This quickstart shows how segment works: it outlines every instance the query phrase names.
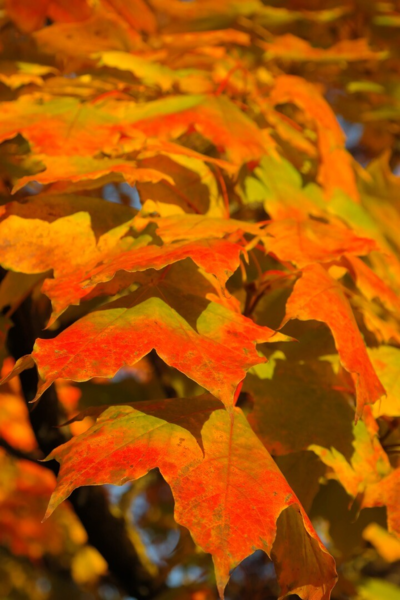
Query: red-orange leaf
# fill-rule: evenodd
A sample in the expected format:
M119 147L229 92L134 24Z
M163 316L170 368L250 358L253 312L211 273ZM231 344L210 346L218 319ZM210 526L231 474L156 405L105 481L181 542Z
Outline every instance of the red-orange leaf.
M350 496L359 499L361 507L387 506L387 513L388 529L400 537L400 513L399 508L400 474L400 468L392 468L389 459L378 438L378 425L372 415L371 408L366 406L364 419L353 426L354 436L354 452L348 461L341 453L334 449L329 450L315 445L309 446L332 471L330 476L338 480Z
M365 263L360 259L355 256L346 256L342 260L343 265L348 268L357 285L360 290L368 300L378 299L391 311L400 313L400 300L396 293Z
M226 97L204 96L202 103L175 114L171 114L167 120L161 115L136 122L135 127L149 136L170 139L175 139L192 128L211 141L216 146L225 150L229 159L238 165L251 160L261 158L264 154L268 154L274 151L275 144L268 134L262 131Z
M84 211L75 213L49 222L39 219L28 219L12 214L0 222L0 235L1 265L11 270L27 273L41 273L53 269L56 275L76 270L81 265L91 261L95 258L100 259L103 252L118 248L118 244L126 244L122 239L129 229L129 222L123 224L108 231L97 241L92 228L90 215Z
M326 270L321 265L308 265L303 269L301 278L296 282L293 292L286 305L286 314L284 322L293 319L322 321L327 324L333 335L342 365L351 375L356 389L357 401L357 417L362 416L364 404L372 404L386 393L376 374L369 359L365 346L348 301L340 284L330 277Z
M353 234L348 228L335 224L325 223L310 219L302 221L288 220L274 221L265 228L266 235L273 238L266 237L264 241L267 251L275 255L279 260L292 262L301 267L311 263L320 262L328 262L340 257L345 253L353 253L357 255L367 254L377 248L375 241L365 238L361 238Z
M127 137L138 138L139 148L143 141L143 135L136 127L136 123L140 122L142 126L149 120L160 117L164 120L167 115L176 118L177 113L181 112L185 115L188 110L204 101L204 96L199 95L170 97L143 105L127 101L116 102L111 100L94 103L82 103L79 99L72 97L53 98L47 94L27 94L12 102L1 103L0 124L0 141L10 139L19 133L28 140L36 152L49 156L94 156L106 148L118 146L122 134Z
M50 501L47 516L78 486L105 483L121 484L140 477L157 466L171 487L175 500L175 519L190 530L196 542L203 550L212 554L221 599L232 569L257 549L262 549L274 559L283 593L298 593L303 599L328 600L335 581L334 562L320 542L296 497L270 456L251 430L242 412L237 408L230 414L224 410L216 410L209 416L210 407L202 408L202 400L187 400L170 400L171 409L179 404L191 402L193 413L202 424L208 418L201 430L204 455L191 433L194 421L188 423L189 412L186 406L175 412L183 415L179 424L169 422L166 416L160 418L146 413L145 404L141 403L141 412L128 406L111 407L102 414L96 424L87 431L51 453L48 459L55 458L62 464L57 487ZM296 551L296 544L291 545L292 551L285 544L292 537L304 549L300 555Z
M386 57L386 53L375 53L368 45L367 40L363 39L351 40L345 40L333 45L327 49L314 47L304 40L291 34L286 34L276 38L270 43L265 43L264 47L267 51L267 58L277 57L286 60L301 62L309 62L314 61L318 63L338 63L345 64L349 61L368 61L376 59L381 59Z
M163 271L150 271L143 275L138 274L136 280L140 287L135 291L89 314L75 323L54 339L49 340L37 339L32 356L38 367L41 379L37 398L56 378L61 378L84 381L97 376L112 378L121 367L133 365L154 348L164 361L187 375L224 402L225 406L232 406L236 387L251 366L266 361L256 353L255 343L283 340L283 336L266 327L260 327L239 313L216 301L215 290L207 280L198 273L193 264L184 261L168 267Z
M132 244L132 249L122 248L120 252L114 250L109 253L99 254L91 261L63 277L59 277L55 280L47 279L44 284L42 290L51 299L53 307L53 319L57 318L69 305L77 304L95 288L97 284L110 281L118 271L137 272L149 269L159 269L190 257L195 264L214 276L223 287L226 281L239 266L240 245L217 239L180 242L163 246L145 245L147 236L143 236ZM139 243L143 237L143 244Z
M43 25L47 12L50 0L39 0L33 4L24 0L6 0L5 7L9 16L17 25L22 31L29 32L39 28Z
M225 219L208 217L201 215L185 214L162 218L135 219L135 226L139 229L144 229L149 222L155 222L157 225L157 233L165 243L180 240L197 240L211 238L221 238L227 235L232 234L248 233L253 236L260 236L265 234L264 223L252 223L244 222L233 219Z
M293 103L313 119L318 133L318 147L321 158L318 180L326 192L329 199L337 189L341 190L357 201L359 197L356 185L354 171L352 165L352 159L345 149L345 137L333 112L327 103L314 86L299 77L285 75L277 77L270 98L274 105L289 103Z
M33 175L22 177L14 187L13 194L30 182L35 181L44 185L56 182L60 182L69 181L74 183L89 180L95 180L112 174L113 181L125 181L133 185L138 181L156 183L162 180L167 180L172 186L174 182L170 176L155 169L148 169L138 167L135 161L130 161L122 159L98 159L81 156L59 156L55 157L41 155L37 156L46 168L38 173ZM100 180L99 186L103 183Z

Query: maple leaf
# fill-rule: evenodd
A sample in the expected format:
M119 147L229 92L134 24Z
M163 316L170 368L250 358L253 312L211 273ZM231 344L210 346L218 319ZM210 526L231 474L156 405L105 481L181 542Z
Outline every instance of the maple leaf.
M16 23L19 28L26 32L30 32L40 28L44 23L46 17L50 17L56 21L79 21L89 17L91 10L90 3L86 0L72 0L67 4L61 0L39 0L34 6L27 0L6 0L6 9L8 14Z
M273 152L275 144L270 136L260 131L256 125L227 98L223 96L204 96L200 97L197 105L170 116L167 122L164 118L155 116L135 123L135 127L147 135L169 139L176 139L190 128L193 128L207 138L218 148L225 150L228 157L233 163L240 165L245 162L259 158L263 155Z
M355 200L359 200L359 194L356 186L354 173L351 163L351 157L346 151L344 145L344 135L333 112L327 103L318 93L315 87L296 76L282 75L276 79L269 99L273 105L288 103L293 103L313 118L318 134L318 147L321 159L321 163L317 180L326 191L328 198L332 197L335 190L339 188ZM332 173L331 164L341 165Z
M141 46L140 36L119 13L117 5L114 10L109 1L102 1L97 3L88 18L72 20L67 18L34 32L32 37L44 53L58 55L87 58L91 53L109 50L125 51L133 49ZM144 10L139 10L144 18L147 6ZM82 7L80 0L75 0L78 4ZM142 6L144 2L137 0ZM128 11L132 15L130 7Z
M370 543L376 549L378 553L386 562L391 563L398 561L400 558L400 540L393 535L389 533L382 527L376 523L371 523L363 530L363 538Z
M355 292L351 300L352 304L361 314L367 329L373 332L377 339L381 342L398 343L400 339L398 335L398 313L400 306L398 295L381 277L387 275L387 268L386 255L373 253L370 258L380 275L375 272L363 261L356 256L344 255L339 262L346 268L353 279L360 293Z
M131 161L118 159L99 159L77 156L72 157L68 156L65 157L61 156L53 157L41 155L36 155L35 160L38 159L45 165L45 170L33 175L22 177L14 187L13 194L33 180L44 185L56 182L70 181L75 183L84 180L97 180L112 173L111 181L125 181L132 185L139 181L149 181L158 182L163 179L174 185L173 179L168 175L157 170L138 167L135 161ZM99 186L103 183L99 181L97 184Z
M346 253L359 255L366 254L376 249L376 243L372 240L357 237L346 228L336 224L324 223L312 219L300 221L286 219L274 221L265 228L265 235L270 237L263 238L267 253L271 253L282 261L290 261L300 267L319 262L330 262Z
M304 186L301 175L291 163L283 158L277 159L273 157L263 157L253 172L252 176L247 177L244 182L244 199L248 202L262 202L267 213L275 220L287 219L304 220L311 216L322 219L327 220L327 206L323 196L321 188L313 183ZM366 231L362 234L368 235ZM294 136L290 136L291 141Z
M257 18L263 25L280 29L284 25L293 24L297 22L312 23L330 23L341 17L349 12L349 8L345 6L340 6L329 9L315 10L306 10L308 9L296 10L264 5L257 10Z
M313 319L326 323L332 332L342 365L351 375L356 389L357 403L356 417L362 416L364 406L375 402L385 394L385 390L379 380L373 368L350 306L339 283L332 279L324 268L319 265L308 265L302 269L302 276L296 283L292 293L286 305L286 313L283 324L292 319L309 320Z
M266 327L257 326L251 320L223 305L207 298L209 293L214 300L214 288L190 265L183 262L170 266L167 270L134 276L139 286L137 290L121 297L82 318L52 340L37 340L32 356L38 367L41 380L36 399L58 378L84 381L96 376L113 377L121 367L133 365L154 348L165 362L183 372L219 398L228 406L232 405L236 387L244 377L247 369L266 360L257 354L255 347L256 342L280 341L287 338ZM16 369L24 368L24 363L17 363Z
M116 288L109 294L113 295L135 281L129 279L120 286L118 277L115 277L118 271L125 271L129 273L144 271L151 269L160 270L167 266L189 258L205 271L215 276L216 280L223 286L239 265L240 245L216 239L170 244L162 246L146 245L150 240L149 236L141 236L132 243L130 248L126 246L121 248L119 253L117 248L113 248L111 252L98 252L89 263L82 264L80 269L53 280L46 280L41 290L52 300L53 312L51 321L55 320L70 305L79 304L80 300L87 296L94 297L93 292L98 284L105 283L115 278L111 285L116 284ZM103 295L106 291L105 286L100 286L99 290ZM124 241L129 241L125 236Z
M399 292L398 282L400 277L400 265L398 253L393 251L392 234L390 243L387 234L382 233L385 229L381 224L381 218L378 214L377 207L377 199L373 199L374 210L366 206L366 195L362 196L363 206L355 204L343 195L338 195L329 203L329 212L345 221L358 235L367 236L377 242L380 252L371 253L369 260L375 273L386 285L386 291L381 286L377 280L373 281L366 269L358 268L358 278L363 293L371 294L371 285L380 287L383 294L383 299L387 298L387 286L397 293ZM398 218L396 214L391 213L387 216L391 227L396 225ZM357 277L354 265L348 270L353 277ZM370 281L367 285L366 281L367 277ZM347 262L346 268L350 267Z
M248 417L249 422L270 453L277 456L305 450L313 443L327 448L334 447L341 451L346 457L352 454L352 422L354 414L345 397L337 388L340 384L334 376L330 364L325 361L308 362L304 364L276 358L272 354L268 363L250 371L243 385L243 391L250 395L254 403L254 407Z
M111 14L119 16L122 22L127 22L130 28L135 31L139 30L149 33L153 33L157 27L156 18L146 2L143 0L133 0L127 3L122 0L107 0L107 2L103 3L103 7ZM96 5L92 9L96 10Z
M272 42L264 44L267 59L277 58L299 62L307 61L324 62L338 62L339 64L343 61L357 61L382 60L387 57L387 53L383 52L374 52L368 45L367 40L363 39L351 40L346 40L337 43L326 49L313 47L306 41L291 34L286 34L275 38Z
M46 75L54 74L58 74L58 70L53 67L25 62L20 61L16 62L10 61L0 61L0 67L1 71L0 76L0 81L12 89L17 89L22 86L29 84L34 84L40 86L44 83L44 79Z
M129 222L121 225L104 234L97 243L92 227L90 214L83 212L76 212L51 222L47 222L39 219L25 219L18 215L12 214L0 222L0 234L1 262L4 267L17 271L28 273L41 273L53 269L56 275L73 270L96 256L101 256L102 251L106 251L115 246L129 229ZM22 252L16 253L17 246Z
M196 542L204 551L212 554L216 572L217 583L221 599L231 570L256 549L263 549L275 561L283 595L296 592L303 598L327 599L335 580L334 562L321 544L300 504L269 454L251 431L240 408L229 413L224 410L215 410L215 402L194 398L165 401L155 412L151 402L147 411L145 402L136 408L124 406L112 407L103 412L93 427L50 454L46 460L55 458L61 466L57 487L50 501L46 517L78 486L104 483L120 484L140 477L157 466L171 487L175 500L175 519L191 531ZM297 558L287 553L283 540L286 535L293 536L304 549L300 565ZM204 451L204 456L196 440L200 434Z
M244 4L238 0L221 0L218 5L211 0L202 0L201 3L197 1L193 5L187 4L181 5L179 0L173 0L169 2L165 0L151 0L151 5L158 11L165 15L167 15L179 23L182 22L186 25L185 31L188 27L187 23L201 24L205 21L214 24L208 29L217 29L222 26L232 23L239 15L251 15L263 9L263 6L259 0L252 0Z
M224 201L216 179L210 167L206 165L200 155L196 157L169 154L169 156L157 156L141 159L140 165L147 168L159 169L171 176L175 184L174 187L164 179L158 183L138 182L137 187L143 206L143 213L157 212L161 217L166 217L173 212L203 214L214 217L224 217L226 213L226 205Z
M382 415L386 415L396 417L400 417L400 349L392 346L382 345L377 348L372 348L367 351L376 372L385 387L386 392L386 396L384 397L373 406L373 414L376 418Z
M400 300L394 291L366 264L360 259L355 256L349 256L345 255L341 263L347 267L350 273L354 279L359 289L368 300L372 300L377 298L390 310L394 312L398 312L400 308Z
M119 143L122 131L126 137L138 137L136 125L139 121L142 126L149 120L157 117L186 111L204 100L204 96L198 95L174 96L141 105L131 101L120 102L107 99L97 103L82 103L79 99L65 95L59 99L46 94L25 94L14 102L3 102L0 117L0 141L10 139L20 132L34 148L35 152L49 156L93 156L105 148ZM144 139L139 130L139 140Z
M182 69L174 70L165 65L163 65L140 56L136 56L130 53L113 51L99 53L94 55L93 58L98 60L100 66L106 66L124 71L131 71L137 78L150 87L161 88L163 92L169 91L176 85L184 91L195 93L212 92L213 85L206 73L199 70L191 69Z
M17 449L29 452L37 448L37 444L29 423L28 412L21 394L17 391L18 385L12 387L9 385L1 389L0 396L0 437ZM5 377L12 367L12 359L7 359L1 369L1 376Z
M334 449L328 450L316 445L309 446L332 471L331 476L339 481L350 496L358 499L361 508L379 506L387 506L387 513L388 529L400 537L400 516L398 504L398 497L400 486L400 468L392 469L388 457L381 445L378 438L378 426L372 415L370 406L365 408L364 422L359 421L354 427L354 451L349 461L338 451Z
M16 0L16 2L9 0L7 0L6 5L7 12L12 19L15 20L19 28L25 31L33 31L39 28L43 25L46 16L49 0L39 0L34 7L24 0Z
M161 218L142 218L139 215L135 222L137 229L144 229L151 221L157 224L157 235L166 243L181 240L197 240L210 238L222 238L228 234L247 233L255 237L264 235L265 223L250 223L233 219L225 219L210 217L205 217L202 215L184 214Z
M95 222L95 231L92 230L91 214L79 212L49 222L25 217L24 206L16 204L5 207L6 217L0 224L0 247L2 251L2 264L10 269L27 273L40 273L53 269L56 280L45 280L43 291L52 299L55 320L70 304L77 304L95 288L97 284L111 281L118 271L136 272L148 269L160 269L190 257L195 264L214 276L222 287L239 265L239 255L243 246L217 238L192 240L166 244L162 246L151 244L152 238L148 235L129 237L130 226L135 223L131 220L105 232L96 240L95 233L100 233L99 224ZM111 220L123 220L129 217L129 211L123 211L119 218L112 210L107 220L107 210L103 214L104 223L102 229L111 225ZM240 225L230 221L219 220L215 223L228 224L227 231L234 232ZM53 205L47 196L42 205L44 211L52 209ZM85 205L93 213L98 204L86 200ZM29 251L16 254L15 249L23 250L25 244L29 245ZM64 249L68 241L74 240L69 253ZM143 229L143 219L138 219L139 226ZM38 216L45 217L42 211L38 211Z
M173 49L187 50L197 49L212 46L218 46L224 44L228 45L235 44L245 46L249 46L251 41L249 34L233 29L220 29L222 30L200 31L193 31L182 33L167 34L167 33L159 35L163 45Z
M3 205L0 210L0 217L2 221L13 215L28 220L38 220L48 223L53 223L62 218L84 212L90 216L90 223L96 242L103 235L109 231L132 220L138 212L130 207L108 202L98 197L73 194L53 194L47 193L24 197L18 200ZM34 236L34 228L31 226L30 236ZM43 236L43 243L45 243L46 236ZM86 245L91 245L89 239ZM43 226L37 223L36 226Z
M307 514L310 514L314 499L317 495L320 488L320 484L326 471L326 467L312 451L300 451L298 452L292 452L286 455L274 456L274 460L298 498Z

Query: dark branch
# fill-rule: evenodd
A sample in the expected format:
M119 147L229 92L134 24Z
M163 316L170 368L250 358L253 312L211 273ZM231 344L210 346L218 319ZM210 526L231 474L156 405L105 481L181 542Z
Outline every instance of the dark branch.
M0 447L4 449L9 455L19 459L27 460L35 463L39 463L40 458L43 458L43 456L39 456L34 452L25 452L18 449L13 446L7 442L4 438L0 437ZM47 466L47 464L43 462L43 466Z
M74 491L69 500L87 532L89 543L99 551L107 562L111 573L126 592L139 600L149 600L162 591L165 584L157 581L145 570L129 537L124 520L115 516L111 513L107 498L101 487L86 487ZM66 442L66 438L61 430L55 427L60 421L60 408L56 390L53 386L44 392L39 402L30 413L30 421L40 449L45 457L57 446ZM14 327L10 331L8 343L10 353L16 360L22 356L31 352L36 338L40 337L46 320L44 314L39 312L39 308L28 297L13 314ZM31 369L22 373L20 377L23 394L27 403L35 397L38 380L36 369ZM58 465L54 460L45 464L57 475Z

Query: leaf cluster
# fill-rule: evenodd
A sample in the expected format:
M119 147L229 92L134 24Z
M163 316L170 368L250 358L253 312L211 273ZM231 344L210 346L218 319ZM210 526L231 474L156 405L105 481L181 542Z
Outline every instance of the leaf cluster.
M140 599L282 598L294 594L304 600L390 597L400 576L400 467L396 453L400 447L400 309L399 98L400 14L393 3L304 1L174 0L5 0L1 14L0 101L0 358L4 385L0 390L0 550L4 555L5 597L20 598L13 573L22 568L27 580L46 581L41 598L61 598L62 579L97 598L133 596ZM389 580L373 577L378 568Z

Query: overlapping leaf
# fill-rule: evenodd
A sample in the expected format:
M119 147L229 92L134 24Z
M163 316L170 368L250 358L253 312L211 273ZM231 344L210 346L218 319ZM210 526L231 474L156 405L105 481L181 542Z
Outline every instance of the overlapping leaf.
M131 240L123 241L123 236L129 229L129 222L113 229L103 235L97 243L91 224L91 219L89 214L85 212L77 212L49 223L40 219L27 219L12 214L0 223L0 234L1 262L4 267L16 271L30 273L43 273L52 268L56 275L69 272L101 255L105 251L109 251L119 243L128 245ZM15 252L17 248L21 249L19 253Z
M147 135L169 139L175 139L192 128L209 140L220 150L224 150L231 161L238 165L248 161L260 159L265 154L273 153L275 144L272 139L266 132L262 133L258 127L226 97L222 96L217 97L212 95L200 97L197 105L193 103L193 107L171 116L167 121L161 116L148 117L144 120L135 122L135 127Z
M25 218L24 204L10 204L5 207L5 217L0 226L0 247L2 251L2 264L9 269L26 273L41 273L53 269L56 279L46 281L42 290L52 299L55 319L71 304L78 304L80 299L88 295L98 283L110 281L118 271L136 272L151 269L160 269L189 257L206 272L212 274L223 288L227 280L239 265L240 244L217 238L226 233L234 233L239 230L240 224L233 221L215 220L216 226L220 225L218 237L213 237L210 230L205 239L196 239L191 230L187 241L168 243L162 246L153 244L151 235L138 235L130 228L135 222L130 220L105 232L96 240L95 233L100 233L97 222L93 232L90 213L79 212L48 222L44 220L48 210L53 211L53 203L47 197L38 213L41 219ZM86 200L85 205L95 214L98 203ZM118 211L110 210L110 221L118 218ZM122 209L119 219L123 221L130 213ZM138 219L138 225L141 230L148 221ZM258 231L257 227L249 227L250 231ZM22 251L26 243L29 252ZM108 221L105 210L104 221ZM134 233L134 237L127 234Z
M149 169L138 167L137 162L117 159L99 159L76 156L78 157L60 156L54 157L39 155L36 158L45 165L45 170L33 175L22 177L14 187L12 191L16 192L30 182L35 181L41 184L45 185L56 182L63 182L68 181L72 183L90 180L96 180L106 176L112 175L112 180L119 181L125 181L132 185L140 181L157 183L162 180L166 180L171 185L173 185L173 180L170 176L155 169ZM97 182L99 186L102 182Z
M361 416L365 405L374 403L385 394L385 390L378 378L369 359L366 348L347 299L339 283L332 278L321 265L309 265L303 268L301 277L296 283L292 294L287 302L285 322L291 319L309 320L313 319L326 323L332 332L342 365L351 375L356 389L357 401L357 416Z
M39 28L44 25L45 18L50 16L53 20L60 21L79 21L88 17L91 11L90 3L86 0L73 0L66 5L62 0L41 0L34 5L26 0L6 0L6 7L8 15L12 18L23 31L32 31Z
M212 83L205 73L199 70L191 69L183 69L173 70L169 67L139 56L124 52L110 51L100 53L94 56L99 62L99 66L105 66L119 69L119 70L132 72L134 76L145 84L150 87L160 88L164 92L169 91L176 85L185 91L198 93L211 92L213 87Z
M311 215L322 218L326 215L326 204L319 187L313 184L303 186L301 175L292 164L283 158L279 160L272 157L264 157L254 170L252 177L247 177L244 182L244 197L249 202L262 202L267 213L274 219L291 219L302 220Z
M166 243L181 240L197 240L211 238L221 238L229 234L246 233L256 237L264 234L265 223L252 223L230 219L222 219L186 214L162 218L144 218L141 223L139 216L135 222L137 228L145 228L149 222L154 222L157 226L157 233L162 240Z
M10 216L14 215L26 220L38 220L48 223L82 212L88 213L92 230L96 240L109 231L132 220L137 212L130 207L105 201L104 199L92 196L61 194L51 194L47 193L24 197L17 201L9 202L1 207L0 216L2 221ZM29 235L33 235L33 228ZM88 241L88 246L92 243ZM45 243L45 237L42 242Z
M0 462L2 475L0 483L0 543L10 549L14 554L25 556L36 562L44 555L61 555L69 545L71 550L82 545L86 540L85 532L68 505L63 506L62 510L52 524L42 526L41 522L48 498L54 489L55 483L54 475L42 466L26 460L17 460L9 455L1 447L0 452ZM3 387L0 394L0 438L15 449L32 457L41 457L36 440L29 422L28 410L19 390L19 385L16 381L9 385ZM12 360L8 358L2 369L3 377L11 368Z
M334 563L321 544L300 504L268 453L252 432L239 408L230 413L223 410L213 410L213 404L205 406L204 401L194 399L165 401L163 411L154 413L151 403L149 412L143 402L139 410L129 407L115 407L105 410L90 430L56 450L48 458L56 458L61 464L60 477L48 509L48 516L77 486L104 483L120 484L142 476L150 469L158 467L171 487L175 500L175 519L189 529L198 545L213 556L219 593L222 598L231 570L256 549L261 549L274 558L283 594L297 593L303 598L328 599L335 580ZM299 563L299 557L287 550L284 538L290 536L305 549ZM191 432L195 425L198 438L200 429L204 455ZM170 422L162 415L174 410L176 417Z
M349 270L356 282L358 288L368 300L378 299L391 311L398 312L400 308L400 300L396 294L370 267L357 257L353 256L346 256L343 263Z
M129 137L136 137L141 134L172 141L193 128L209 140L220 150L227 153L228 158L238 165L246 161L258 159L274 150L274 143L267 133L262 134L255 124L230 101L226 98L203 95L171 96L165 99L149 102L143 105L132 102L118 102L110 100L99 104L83 104L71 96L60 99L37 95L38 96L23 96L16 102L3 103L0 121L0 140L10 139L18 133L26 137L39 153L54 156L85 156L92 155L111 145L116 146L122 134Z
M133 365L154 348L162 359L169 365L181 371L219 398L228 406L232 406L235 390L249 368L266 360L257 354L255 347L256 342L278 341L286 338L266 327L259 327L249 319L230 309L215 296L215 288L187 262L183 261L160 271L149 271L142 276L138 275L133 279L140 285L136 291L129 293L82 318L52 340L37 340L32 356L37 365L41 379L37 397L57 378L84 381L96 376L113 377L121 367Z
M318 181L326 191L328 198L332 196L335 190L339 189L346 193L352 198L357 201L359 197L350 155L346 151L344 145L344 135L334 115L326 101L320 96L315 88L298 77L284 75L277 78L270 98L271 102L275 105L287 103L291 103L297 106L313 119L318 135L318 147L321 159ZM338 168L333 171L331 164L337 164Z
M375 370L386 390L386 396L376 403L373 408L373 413L376 418L382 415L394 417L400 417L400 349L396 347L382 345L377 348L371 348L368 352Z
M244 383L243 390L249 394L254 404L252 411L249 415L250 424L271 454L280 456L307 449L313 443L328 448L334 447L347 457L352 454L352 422L354 414L346 399L337 387L340 387L333 374L330 364L324 361L317 361L301 364L291 361L274 359L272 355L267 366L262 365L257 370L258 374L252 373L248 375Z
M177 96L148 103L144 105L133 102L119 102L110 100L97 103L82 103L74 97L53 98L43 94L31 95L22 95L16 102L3 103L0 119L0 137L1 141L12 138L19 132L34 146L36 152L51 156L91 156L110 146L118 143L122 133L136 137L135 130L136 124L140 122L143 128L147 120L182 112L185 116L187 111L204 100L204 96Z
M300 221L286 219L275 221L266 227L265 232L268 237L264 241L267 251L273 254L281 261L290 261L300 267L304 267L308 264L332 261L346 253L359 255L366 254L377 248L375 242L366 238L360 238L351 233L348 229L339 225L324 223L312 219Z
M328 450L316 445L309 446L332 471L332 477L338 480L343 486L349 495L357 499L361 507L387 506L388 529L400 537L400 516L398 502L398 497L400 486L400 469L395 469L391 467L388 457L378 440L378 426L371 413L368 406L365 411L364 422L360 421L354 427L354 452L349 462L338 450Z
M266 59L277 58L298 62L324 62L328 63L333 62L352 61L356 62L361 61L380 60L387 57L386 52L380 53L374 52L368 45L366 39L348 40L337 43L327 49L313 47L307 42L291 34L276 37L273 42L265 44L266 54Z
M171 176L175 185L173 186L165 179L158 183L138 182L137 188L141 198L144 212L155 212L165 217L174 212L179 214L184 213L206 214L213 217L224 217L227 210L215 176L210 167L204 163L200 156L196 157L173 155L167 156L156 156L139 161L142 167L160 169Z
M17 89L22 86L32 84L39 86L43 85L44 78L49 75L53 75L59 72L53 67L26 62L22 62L2 61L0 64L1 73L0 74L0 81L12 89Z
M162 269L168 265L190 258L197 265L213 275L222 286L239 265L240 246L226 241L213 239L190 242L183 242L161 246L147 245L151 239L149 236L142 236L131 242L130 247L122 247L120 253L116 248L111 252L97 253L92 260L84 264L80 270L76 270L54 280L46 280L42 288L44 293L51 299L53 307L53 319L57 318L68 306L79 303L81 299L93 292L97 285L112 280L118 271L134 272L145 271L149 269ZM128 279L117 278L112 282L109 294L113 295L132 282ZM102 295L106 294L107 290L102 285L101 290ZM121 285L118 283L122 279Z

